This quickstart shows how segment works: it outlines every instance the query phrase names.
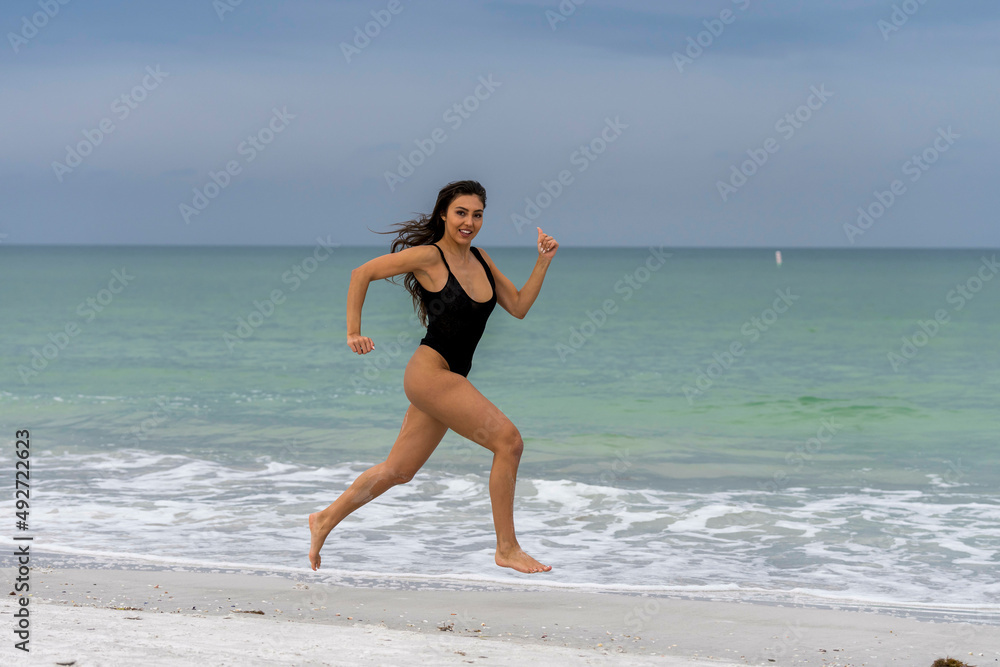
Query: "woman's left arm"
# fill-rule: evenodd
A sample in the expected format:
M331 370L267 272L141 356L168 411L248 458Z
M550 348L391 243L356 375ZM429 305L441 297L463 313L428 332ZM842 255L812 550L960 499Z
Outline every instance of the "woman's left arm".
M538 250L539 254L532 272L524 286L519 291L507 277L502 274L487 253L481 250L484 257L488 263L495 279L498 303L513 316L519 319L523 319L539 294L547 269L559 246L557 241L537 228L539 233L538 240Z

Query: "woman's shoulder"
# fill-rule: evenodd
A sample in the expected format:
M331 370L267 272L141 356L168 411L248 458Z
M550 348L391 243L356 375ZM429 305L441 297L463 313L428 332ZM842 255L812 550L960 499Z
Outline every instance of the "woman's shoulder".
M490 265L494 267L496 266L494 262L487 251L480 247L473 247L472 249L479 253L480 257L484 260Z
M427 244L415 245L407 247L398 251L397 254L405 253L410 257L424 261L431 261L435 260L439 257L440 249L434 244Z

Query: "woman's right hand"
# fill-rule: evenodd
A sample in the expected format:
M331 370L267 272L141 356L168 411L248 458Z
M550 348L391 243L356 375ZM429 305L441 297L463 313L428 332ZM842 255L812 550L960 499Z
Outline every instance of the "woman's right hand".
M362 336L359 334L347 334L347 344L352 350L358 354L366 354L374 349L374 342L368 337Z

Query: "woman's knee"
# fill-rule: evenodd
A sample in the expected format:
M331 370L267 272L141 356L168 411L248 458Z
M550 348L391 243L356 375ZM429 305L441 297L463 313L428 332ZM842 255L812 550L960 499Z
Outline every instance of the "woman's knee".
M408 470L398 470L393 473L392 478L394 485L405 484L411 481L415 475L416 471Z
M523 451L523 441L519 430L510 421L506 421L506 423L499 426L495 431L490 443L490 447L494 452L506 454L519 458Z
M391 465L387 460L378 465L377 478L383 483L393 486L410 482L414 477L416 470Z
M519 459L523 452L523 441L519 432L518 433L515 428L516 437L510 442L508 452Z

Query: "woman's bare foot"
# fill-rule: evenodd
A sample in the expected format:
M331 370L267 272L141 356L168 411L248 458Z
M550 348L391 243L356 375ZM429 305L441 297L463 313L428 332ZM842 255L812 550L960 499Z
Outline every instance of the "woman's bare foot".
M320 516L323 512L317 512L309 515L308 520L311 536L311 543L309 553L309 558L313 571L317 570L320 566L321 558L319 553L326 539L332 528L324 525L321 520Z
M499 548L496 552L495 561L499 567L509 567L518 571L526 573L543 572L552 570L551 566L544 565L524 552L519 546L503 553Z

